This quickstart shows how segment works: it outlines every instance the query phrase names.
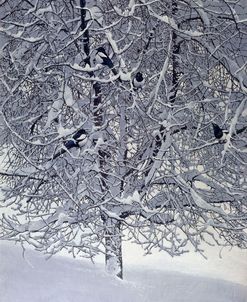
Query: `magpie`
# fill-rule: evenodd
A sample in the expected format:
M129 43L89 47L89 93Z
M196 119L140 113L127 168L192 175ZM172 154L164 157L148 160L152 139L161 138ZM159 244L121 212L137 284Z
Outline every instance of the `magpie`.
M222 141L226 140L226 137L229 132L226 130L224 130L217 125L216 123L212 123L213 127L214 134L215 138L219 140L220 141Z
M145 81L141 72L137 72L137 73L133 79L132 83L133 83L134 88L139 89L137 88L142 88L144 84Z
M73 136L71 139L67 140L64 144L65 148L61 148L53 157L53 159L55 159L60 156L66 152L66 150L70 150L70 149L75 147L78 148L85 144L87 140L87 132L83 129L79 129Z
M114 75L118 75L118 73L116 69L115 70L114 65L112 61L108 55L103 47L98 47L100 48L97 48L95 56L95 61L98 65L99 64L109 67L112 71ZM119 77L119 81L121 82L121 80Z
M104 48L102 47L98 47L96 51L95 58L96 63L108 66L110 68L114 67L113 66L113 62L112 61L107 54Z

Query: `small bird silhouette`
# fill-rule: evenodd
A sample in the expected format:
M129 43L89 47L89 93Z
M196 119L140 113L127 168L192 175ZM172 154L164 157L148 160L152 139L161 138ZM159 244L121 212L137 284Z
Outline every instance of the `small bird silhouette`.
M137 72L134 78L133 79L132 83L133 83L134 88L139 89L137 88L142 88L145 82L144 77L143 79L143 74L141 72Z
M214 133L215 138L221 141L224 141L225 140L227 135L229 132L226 130L224 130L217 125L216 123L212 123L213 127Z
M112 61L107 54L104 48L103 47L99 47L98 49L97 47L97 51L95 55L95 59L96 63L108 66L109 68L113 68L114 66Z
M116 69L115 70L114 65L112 61L108 55L103 47L99 47L98 49L97 47L97 51L95 55L95 61L98 65L99 64L109 67L112 71L114 75L118 75L118 73ZM122 81L120 80L122 79L118 78L120 82Z
M53 157L53 159L55 159L65 153L66 153L66 150L70 150L72 148L78 148L85 144L87 140L87 132L83 129L79 129L73 136L73 137L65 142L64 143L64 147L66 148L61 148L58 152L57 151Z

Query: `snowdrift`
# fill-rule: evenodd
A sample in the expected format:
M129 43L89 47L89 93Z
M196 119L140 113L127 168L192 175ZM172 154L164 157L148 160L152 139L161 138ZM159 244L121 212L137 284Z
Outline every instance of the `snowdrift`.
M102 265L94 265L84 260L75 260L60 256L45 260L44 256L32 251L26 251L24 259L22 255L22 250L18 247L0 242L0 272L1 278L0 280L1 302L200 302L247 302L247 287L222 280L205 278L180 273L152 270L140 267L127 267L124 272L125 276L124 282L106 274Z

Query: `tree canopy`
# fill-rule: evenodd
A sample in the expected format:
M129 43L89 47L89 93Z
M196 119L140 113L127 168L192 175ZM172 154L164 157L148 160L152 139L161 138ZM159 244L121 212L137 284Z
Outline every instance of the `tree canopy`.
M1 218L1 238L30 243L38 250L53 254L63 249L91 258L100 253L106 254L107 269L121 277L121 241L131 239L142 245L147 253L156 247L174 256L187 252L191 247L202 253L201 242L246 248L247 238L246 234L247 216L246 210L247 118L247 12L243 1L204 1L196 0L176 1L116 0L72 1L58 0L14 1L2 0L0 32L1 43L0 56L0 105L2 124L1 144L4 156L1 170L3 214Z

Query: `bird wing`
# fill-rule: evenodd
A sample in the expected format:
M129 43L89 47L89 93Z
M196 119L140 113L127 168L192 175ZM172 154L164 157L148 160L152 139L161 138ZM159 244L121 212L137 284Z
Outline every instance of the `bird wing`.
M101 52L96 53L101 57L104 58L108 58L107 54L104 53L100 51Z

